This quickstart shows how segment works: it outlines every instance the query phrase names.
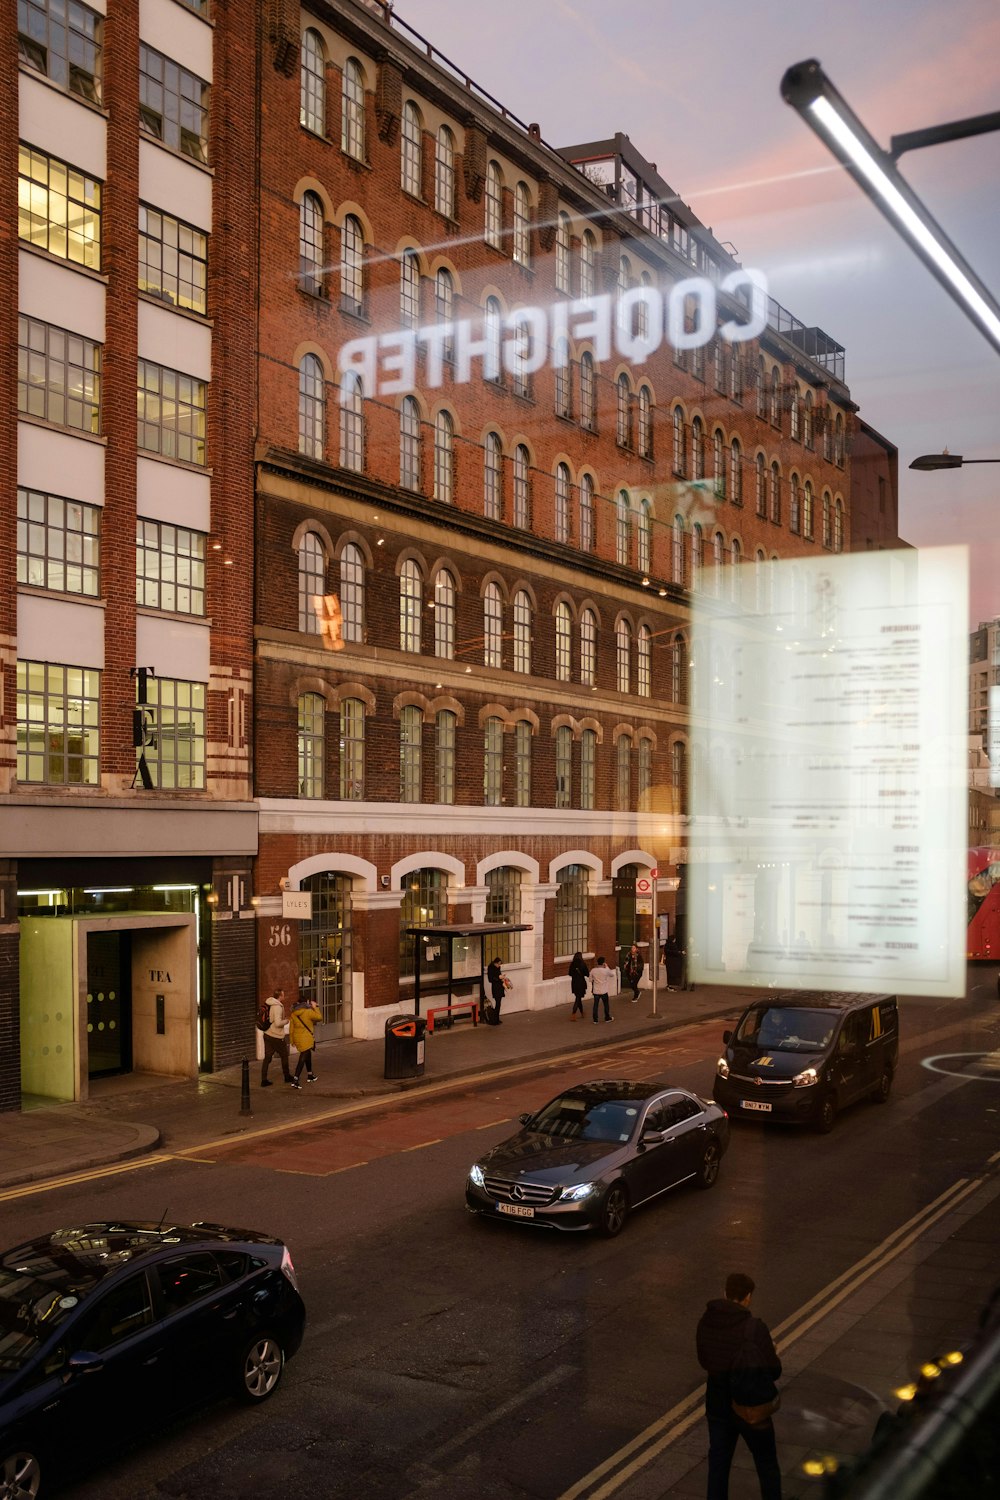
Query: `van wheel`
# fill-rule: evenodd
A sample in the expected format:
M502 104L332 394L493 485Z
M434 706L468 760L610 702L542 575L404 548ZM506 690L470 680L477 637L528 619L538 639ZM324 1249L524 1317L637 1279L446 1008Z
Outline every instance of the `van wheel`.
M889 1069L885 1069L878 1083L872 1093L871 1098L874 1103L883 1104L887 1103L890 1097L893 1080L893 1075Z
M828 1134L833 1130L836 1121L837 1113L836 1103L832 1094L826 1094L819 1107L815 1122L817 1130L821 1133Z

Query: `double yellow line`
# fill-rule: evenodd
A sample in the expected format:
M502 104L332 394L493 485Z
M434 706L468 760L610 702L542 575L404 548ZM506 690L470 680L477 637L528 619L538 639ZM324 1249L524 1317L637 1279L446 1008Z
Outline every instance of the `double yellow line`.
M883 1241L771 1331L782 1355L852 1294L906 1252L930 1228L980 1189L987 1179L985 1173L972 1179L962 1178L887 1237ZM565 1491L558 1500L607 1500L667 1448L676 1442L702 1418L704 1387L699 1386L644 1430ZM987 1162L988 1168L1000 1161L1000 1151Z

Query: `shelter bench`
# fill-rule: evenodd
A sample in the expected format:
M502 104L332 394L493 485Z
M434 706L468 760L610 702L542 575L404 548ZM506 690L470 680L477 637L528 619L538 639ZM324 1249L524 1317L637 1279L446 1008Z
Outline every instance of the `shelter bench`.
M473 999L453 1000L451 1004L440 1005L428 1009L426 1013L427 1029L431 1034L435 1031L436 1017L444 1015L448 1017L442 1024L450 1028L456 1013L466 1013L470 1014L474 1026L478 1025L479 1006L477 1001Z

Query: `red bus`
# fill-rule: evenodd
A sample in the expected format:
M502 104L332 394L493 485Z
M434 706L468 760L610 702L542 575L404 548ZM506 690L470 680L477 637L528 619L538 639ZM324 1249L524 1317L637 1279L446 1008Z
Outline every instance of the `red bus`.
M969 849L967 896L967 959L972 960L987 960L1000 961L1000 849L992 847L974 847Z

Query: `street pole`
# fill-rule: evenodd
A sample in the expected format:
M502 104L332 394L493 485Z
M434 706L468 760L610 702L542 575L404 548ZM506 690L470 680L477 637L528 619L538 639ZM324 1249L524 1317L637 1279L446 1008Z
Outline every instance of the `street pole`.
M657 993L659 958L659 946L657 904L658 871L654 870L652 874L652 934L650 948L650 965L652 977L652 1016L657 1016Z

